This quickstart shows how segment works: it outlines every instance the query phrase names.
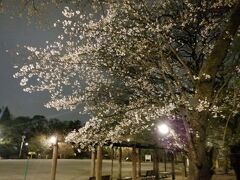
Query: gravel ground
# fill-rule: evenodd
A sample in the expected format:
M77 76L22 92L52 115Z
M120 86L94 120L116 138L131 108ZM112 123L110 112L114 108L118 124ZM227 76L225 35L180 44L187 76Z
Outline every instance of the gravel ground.
M44 160L34 159L29 161L25 160L0 160L0 180L49 180L50 178L51 164L51 160ZM88 180L90 172L90 160L58 160L56 180ZM111 168L111 160L103 160L103 175L110 174ZM123 176L131 176L131 162L123 162ZM232 172L230 175L215 175L213 180L235 180L235 177ZM179 164L176 169L177 173L176 180L184 180L186 179L180 175L183 175ZM142 163L142 171L151 170L152 168L152 163ZM117 173L117 161L114 161L114 179L116 179ZM160 170L163 170L163 164L160 164ZM168 163L168 170L169 172L171 167Z

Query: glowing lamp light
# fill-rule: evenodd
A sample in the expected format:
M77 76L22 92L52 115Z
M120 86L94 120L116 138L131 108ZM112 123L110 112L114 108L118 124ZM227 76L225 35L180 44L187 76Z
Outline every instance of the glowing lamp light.
M157 127L160 134L164 135L168 134L170 130L169 129L168 125L164 124L161 124Z
M51 136L49 140L49 144L50 143L54 145L57 143L57 137L55 136Z

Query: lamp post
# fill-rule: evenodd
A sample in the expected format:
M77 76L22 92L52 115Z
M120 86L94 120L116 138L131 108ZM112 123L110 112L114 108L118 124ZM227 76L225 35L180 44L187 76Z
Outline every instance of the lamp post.
M56 136L51 136L49 140L50 144L51 143L53 147L52 162L51 175L51 179L49 180L55 180L56 176L57 163L58 153L58 140Z
M170 132L170 129L168 125L163 123L163 124L158 125L158 131L160 134L165 136L166 135ZM175 180L175 162L174 157L174 153L173 151L171 160L172 168L172 180ZM166 167L165 168L166 170Z
M157 128L158 134L160 134L162 136L167 136L169 134L170 130L169 126L167 124L163 123L162 123L158 125ZM159 155L157 151L155 151L155 155L157 159L156 161L158 161L155 163L156 175L158 179L159 176L159 167L158 163L159 161ZM164 154L164 162L165 172L166 170L166 154Z

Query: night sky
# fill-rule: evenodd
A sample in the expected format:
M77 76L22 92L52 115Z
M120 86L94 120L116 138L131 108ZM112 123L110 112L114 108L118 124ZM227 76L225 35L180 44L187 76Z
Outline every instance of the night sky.
M4 106L8 106L13 116L32 116L37 114L46 116L48 118L57 118L61 120L86 120L86 117L80 116L78 111L57 111L54 109L48 109L43 106L47 101L50 95L46 92L37 92L29 94L30 93L23 92L22 88L19 84L19 79L14 79L13 74L17 71L12 67L15 65L20 64L23 59L21 56L17 56L16 53L17 45L23 45L40 46L44 47L45 41L49 41L50 42L55 40L58 34L58 30L46 28L44 26L49 27L47 23L39 28L36 24L30 23L25 18L21 18L4 13L6 14L0 14L0 107ZM52 12L55 17L51 17L53 22L56 17L56 15L59 16L60 12Z

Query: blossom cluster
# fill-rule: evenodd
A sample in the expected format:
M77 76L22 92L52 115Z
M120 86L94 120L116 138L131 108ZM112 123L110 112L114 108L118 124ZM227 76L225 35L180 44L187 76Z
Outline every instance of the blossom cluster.
M227 19L236 0L217 0L213 2L206 0L192 1L188 0L176 1L169 0L157 1L124 1L104 3L101 11L92 11L87 13L79 10L73 10L66 6L62 12L66 19L57 21L53 26L63 28L56 41L51 43L46 42L46 48L25 47L29 55L24 63L14 76L21 79L20 85L28 92L37 91L47 91L51 94L51 98L45 107L60 109L74 109L84 105L85 112L90 113L92 117L83 128L68 134L67 141L79 144L83 147L105 142L109 140L114 141L121 139L124 135L133 135L146 130L150 131L156 122L163 117L183 116L188 111L199 113L206 111L212 111L213 116L221 112L219 105L221 101L213 102L203 97L198 98L197 85L202 76L205 80L215 80L216 87L223 84L209 74L201 74L200 70L202 65L212 51L214 44L222 31L222 27L227 24ZM174 134L175 139L177 143L178 135Z

